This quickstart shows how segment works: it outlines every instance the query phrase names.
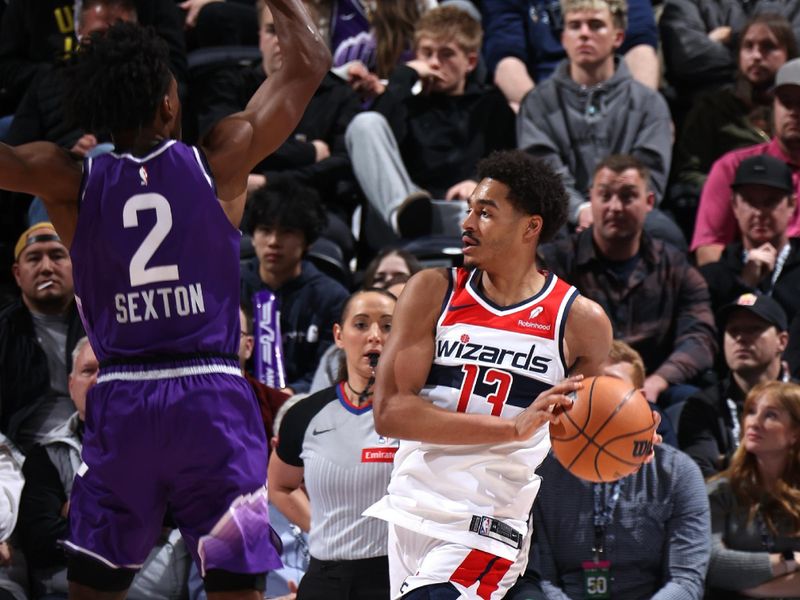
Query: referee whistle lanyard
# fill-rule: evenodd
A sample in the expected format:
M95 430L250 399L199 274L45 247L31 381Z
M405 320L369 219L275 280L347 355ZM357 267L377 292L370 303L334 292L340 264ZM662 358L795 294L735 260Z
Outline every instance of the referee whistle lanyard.
M598 483L593 484L594 504L593 510L594 542L592 550L594 555L594 562L599 563L602 558L605 551L605 538L607 530L613 519L613 513L619 498L621 487L621 481L617 481L609 488L608 484ZM605 506L602 505L605 499Z

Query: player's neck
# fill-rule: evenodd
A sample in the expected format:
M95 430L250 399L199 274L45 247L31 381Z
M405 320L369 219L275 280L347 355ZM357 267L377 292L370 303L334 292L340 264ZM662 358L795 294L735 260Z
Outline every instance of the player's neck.
M147 155L152 149L166 139L166 136L156 132L150 128L145 128L140 131L131 131L119 133L115 133L112 138L115 148L115 152L122 153L128 153L139 157Z
M499 306L510 306L524 301L540 292L545 282L545 276L537 270L534 262L532 267L522 270L489 271L485 270L481 273L479 284L481 290L486 297Z
M268 269L262 264L259 265L259 274L260 278L271 290L276 291L281 288L284 284L293 279L299 277L302 271L302 262L300 262L290 268L285 270L279 270L272 268Z

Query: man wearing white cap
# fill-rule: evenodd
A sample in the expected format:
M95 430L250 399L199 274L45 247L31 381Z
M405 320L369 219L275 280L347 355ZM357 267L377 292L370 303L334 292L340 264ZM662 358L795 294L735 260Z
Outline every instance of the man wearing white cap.
M690 249L695 253L699 265L718 261L726 244L734 241L737 236L737 224L731 204L731 189L738 166L745 159L757 155L766 154L782 160L790 166L795 191L800 183L800 58L785 63L777 72L773 94L773 124L774 138L768 142L728 152L715 162L703 187ZM800 235L800 215L795 208L789 223L787 232L790 237Z
M66 383L71 366L70 354L78 339L84 335L74 298L72 266L68 251L50 223L42 222L34 225L21 235L14 249L13 274L21 293L20 297L0 310L0 430L24 448L35 442L36 432L51 429L72 412Z

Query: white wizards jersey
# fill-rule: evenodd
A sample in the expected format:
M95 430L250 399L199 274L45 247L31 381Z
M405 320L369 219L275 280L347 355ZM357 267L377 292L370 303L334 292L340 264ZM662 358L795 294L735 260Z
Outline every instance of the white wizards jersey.
M567 370L563 350L563 336L569 308L578 294L577 290L548 272L541 292L521 303L503 308L494 304L478 291L479 270L451 269L449 289L436 327L434 361L421 395L445 410L492 415L512 420L544 391L565 378ZM478 549L513 561L525 545L530 511L541 482L535 471L550 449L549 430L546 423L529 440L499 444L463 445L442 445L403 440L397 453L387 495L364 513L425 535Z

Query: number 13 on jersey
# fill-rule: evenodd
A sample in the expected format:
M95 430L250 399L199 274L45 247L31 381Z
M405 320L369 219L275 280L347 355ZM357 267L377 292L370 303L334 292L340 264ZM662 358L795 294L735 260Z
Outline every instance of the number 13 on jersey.
M491 393L479 395L485 395L485 401L492 405L491 415L500 416L504 405L508 397L514 377L508 372L494 368L483 368L475 364L466 364L461 367L464 374L461 386L457 408L457 412L467 412L470 400L476 389L485 389Z

